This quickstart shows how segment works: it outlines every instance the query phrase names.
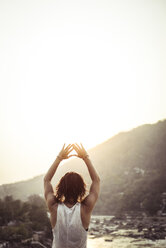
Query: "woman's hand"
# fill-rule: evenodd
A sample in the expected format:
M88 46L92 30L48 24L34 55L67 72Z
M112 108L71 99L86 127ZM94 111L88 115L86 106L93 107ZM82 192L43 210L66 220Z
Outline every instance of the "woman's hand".
M74 149L72 145L70 143L65 149L65 144L64 144L62 149L57 157L61 160L70 158L70 157L74 155L70 155L69 157L69 153Z
M83 159L89 156L82 144L81 143L81 147L76 143L72 145L74 149L77 153L75 156L76 156Z

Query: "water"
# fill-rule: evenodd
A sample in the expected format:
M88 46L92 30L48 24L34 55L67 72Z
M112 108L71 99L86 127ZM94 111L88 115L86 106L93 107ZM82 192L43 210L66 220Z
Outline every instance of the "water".
M158 240L154 241L140 237L140 234L137 229L131 228L133 229L121 229L117 226L115 224L113 220L112 220L114 216L92 216L91 220L90 229L94 235L90 235L91 232L89 232L88 239L87 248L142 248L146 247L155 248L166 248L166 239ZM113 230L108 234L104 232L105 228L109 228L109 230ZM130 234L135 234L133 238L133 235Z
M90 248L142 248L146 247L157 248L165 248L166 246L166 240L160 240L154 241L143 239L137 239L126 237L120 237L114 238L112 242L106 242L105 240L106 238L111 239L111 237L109 236L103 236L103 237L92 239L89 236L88 239L87 247Z

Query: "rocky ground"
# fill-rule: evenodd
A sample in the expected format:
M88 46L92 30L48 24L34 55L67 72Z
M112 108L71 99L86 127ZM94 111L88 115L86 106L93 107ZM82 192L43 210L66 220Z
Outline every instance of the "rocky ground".
M153 240L165 239L166 237L166 217L153 217L141 216L137 216L123 215L125 216L113 217L103 217L102 219L97 217L93 217L91 223L89 233L90 234L92 238L98 237L111 234L111 237L118 235L125 236L135 238L139 238ZM121 232L118 231L121 230Z

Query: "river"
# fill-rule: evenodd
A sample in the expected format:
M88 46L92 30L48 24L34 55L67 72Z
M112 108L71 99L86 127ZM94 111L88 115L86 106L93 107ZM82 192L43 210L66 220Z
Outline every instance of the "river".
M137 239L126 237L121 237L113 239L113 241L111 242L106 242L105 239L110 237L105 236L103 237L93 239L89 238L88 239L87 248L142 248L146 247L157 248L165 248L166 246L166 240L160 240L154 241L142 239Z
M149 239L141 238L140 233L137 229L133 228L129 229L129 228L125 229L125 228L121 229L116 226L112 223L106 222L111 220L114 217L110 216L102 216L104 217L98 216L93 216L92 218L92 222L91 229L97 230L96 234L94 235L93 235L89 233L88 237L87 248L142 248L146 247L155 248L166 248L166 239L159 239L154 241ZM103 232L103 236L101 230L103 227L103 230L108 227L113 230L108 235ZM135 237L131 237L133 236L131 234L135 235Z

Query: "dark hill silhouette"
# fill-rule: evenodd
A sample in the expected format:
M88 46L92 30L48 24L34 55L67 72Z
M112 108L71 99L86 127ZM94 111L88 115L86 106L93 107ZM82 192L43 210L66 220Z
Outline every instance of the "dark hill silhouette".
M111 214L115 212L136 210L140 211L144 210L154 214L160 207L161 201L161 194L166 191L166 182L165 178L166 172L166 119L155 124L146 124L133 129L127 132L122 132L104 142L89 150L90 157L101 177L101 190L100 197L96 206L94 212L100 214ZM43 174L30 180L0 186L0 193L1 199L7 195L13 195L14 198L18 198L24 200L31 194L38 194L43 195ZM85 165L83 161L77 158L72 158L59 167L57 173L54 183L56 184L60 177L69 170L73 170L82 174L88 184L91 182Z

